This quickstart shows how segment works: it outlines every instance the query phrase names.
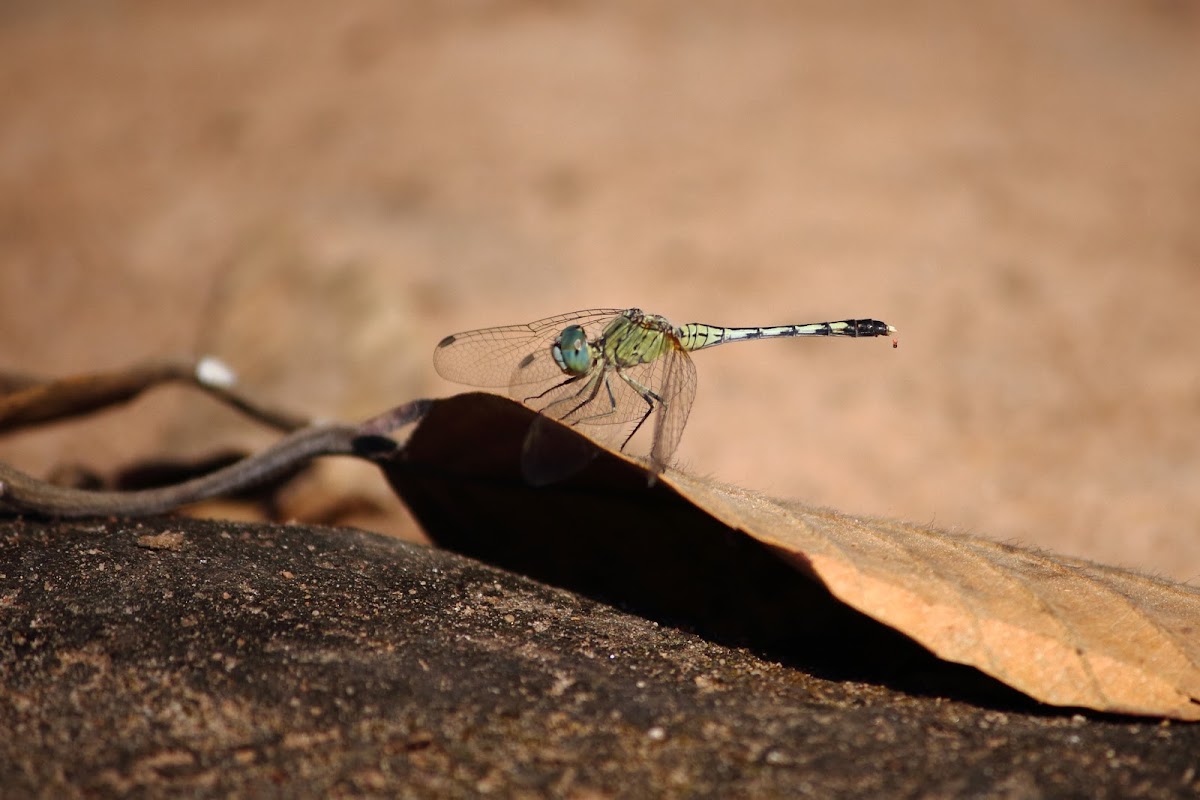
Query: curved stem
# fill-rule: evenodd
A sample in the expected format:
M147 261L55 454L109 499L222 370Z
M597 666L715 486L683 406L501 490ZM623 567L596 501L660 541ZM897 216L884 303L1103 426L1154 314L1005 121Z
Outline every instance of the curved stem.
M399 446L388 436L392 431L420 420L432 405L430 400L418 399L398 406L359 425L336 424L310 425L295 431L264 450L214 472L182 483L159 488L128 492L93 491L67 488L43 482L0 461L0 510L60 517L117 516L144 516L166 512L181 506L262 483L297 467L318 456L345 455L371 460L385 457ZM281 415L277 420L284 423L288 415Z
M359 427L351 425L314 425L292 433L265 450L212 473L173 486L129 492L90 491L61 487L38 480L8 465L0 463L0 508L21 513L35 513L59 517L113 516L140 516L162 513L184 505L261 483L321 455L356 455L355 441L361 436Z
M48 380L40 380L27 376L0 376L0 432L13 431L43 423L85 414L131 400L152 387L173 382L193 385L252 418L278 430L289 432L306 426L309 421L303 417L259 403L237 389L235 376L223 363L211 356L197 359L172 359L148 361L115 371Z

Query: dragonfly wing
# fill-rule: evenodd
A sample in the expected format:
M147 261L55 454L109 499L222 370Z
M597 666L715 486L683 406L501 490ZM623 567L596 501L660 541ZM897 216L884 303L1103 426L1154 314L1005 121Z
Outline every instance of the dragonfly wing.
M609 319L622 313L622 309L594 309L558 315L527 324L504 326L468 331L447 336L435 347L434 364L437 373L448 380L475 386L502 387L541 382L546 382L562 374L550 354L551 345L562 329L570 325L582 325L590 337L600 335Z
M540 345L532 349L515 363L505 384L509 387L510 396L541 410L563 394L557 390L569 378L554 360L551 349L555 340L566 326L575 325L582 327L589 342L599 338L610 321L623 311L610 309L599 309L557 316L533 324L543 331L539 338ZM580 382L572 382L568 386L575 386Z
M595 459L598 452L591 443L574 435L542 415L535 418L524 441L521 460L522 475L531 486L545 486L568 478L579 472Z
M654 431L651 452L651 460L657 472L666 467L678 446L697 392L697 379L695 367L687 352L680 348L672 348L658 360L663 363L661 396L663 400L655 409Z
M546 396L547 402L537 407L547 416L577 428L595 440L615 449L622 447L636 428L649 421L646 415L654 414L651 458L656 465L665 465L678 444L696 392L696 376L693 362L682 349L672 348L654 361L617 370L602 364L589 377L558 387Z
M661 358L649 363L626 368L618 372L606 364L601 364L588 376L570 384L557 387L546 396L547 401L539 405L531 403L546 415L570 425L585 426L612 426L641 420L651 408L637 387L643 387L656 395L663 384L665 364Z
M529 326L519 325L469 331L448 336L439 343L434 352L434 366L439 375L449 380L470 385L492 387L507 386L515 365L528 354L542 348L546 334L531 330ZM547 341L544 348L550 348ZM554 334L549 334L551 342Z

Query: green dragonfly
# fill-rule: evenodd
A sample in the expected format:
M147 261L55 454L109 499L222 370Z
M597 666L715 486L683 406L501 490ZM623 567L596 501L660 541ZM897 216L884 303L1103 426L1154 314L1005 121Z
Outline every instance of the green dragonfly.
M663 472L677 447L697 391L696 371L688 352L736 341L784 337L818 336L875 337L893 334L896 328L875 319L856 319L782 326L730 328L698 323L675 326L666 318L636 309L594 309L558 315L527 324L488 328L449 335L439 342L434 353L434 367L443 378L480 387L507 387L510 395L540 412L543 416L586 431L594 439L622 450L653 415L654 419L649 457L653 475ZM563 476L552 458L531 470L529 462L543 456L537 440L548 438L536 423L525 443L526 476L543 483Z

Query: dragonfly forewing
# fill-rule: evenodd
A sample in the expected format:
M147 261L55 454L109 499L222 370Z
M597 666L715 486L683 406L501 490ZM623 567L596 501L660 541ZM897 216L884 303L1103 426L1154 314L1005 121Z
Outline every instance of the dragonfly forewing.
M434 350L434 366L438 374L449 380L474 386L511 388L516 386L551 382L562 374L550 354L551 346L564 327L574 324L583 326L590 337L599 335L609 320L622 312L618 309L595 309L550 317L527 324L495 327L462 332L445 337ZM522 400L521 390L512 389L511 395Z

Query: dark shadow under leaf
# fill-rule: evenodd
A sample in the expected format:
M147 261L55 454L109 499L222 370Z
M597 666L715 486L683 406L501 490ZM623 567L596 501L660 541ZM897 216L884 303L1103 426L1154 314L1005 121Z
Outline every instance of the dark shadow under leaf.
M398 495L407 503L434 543L723 643L741 646L826 676L883 683L914 692L951 693L980 700L1028 706L1028 699L976 670L940 660L911 639L836 600L816 577L779 558L772 549L715 519L663 483L648 487L649 473L637 463L595 447L591 464L571 477L543 487L530 487L521 474L522 443L535 416L519 404L491 395L473 393L435 402L401 451L379 462Z

